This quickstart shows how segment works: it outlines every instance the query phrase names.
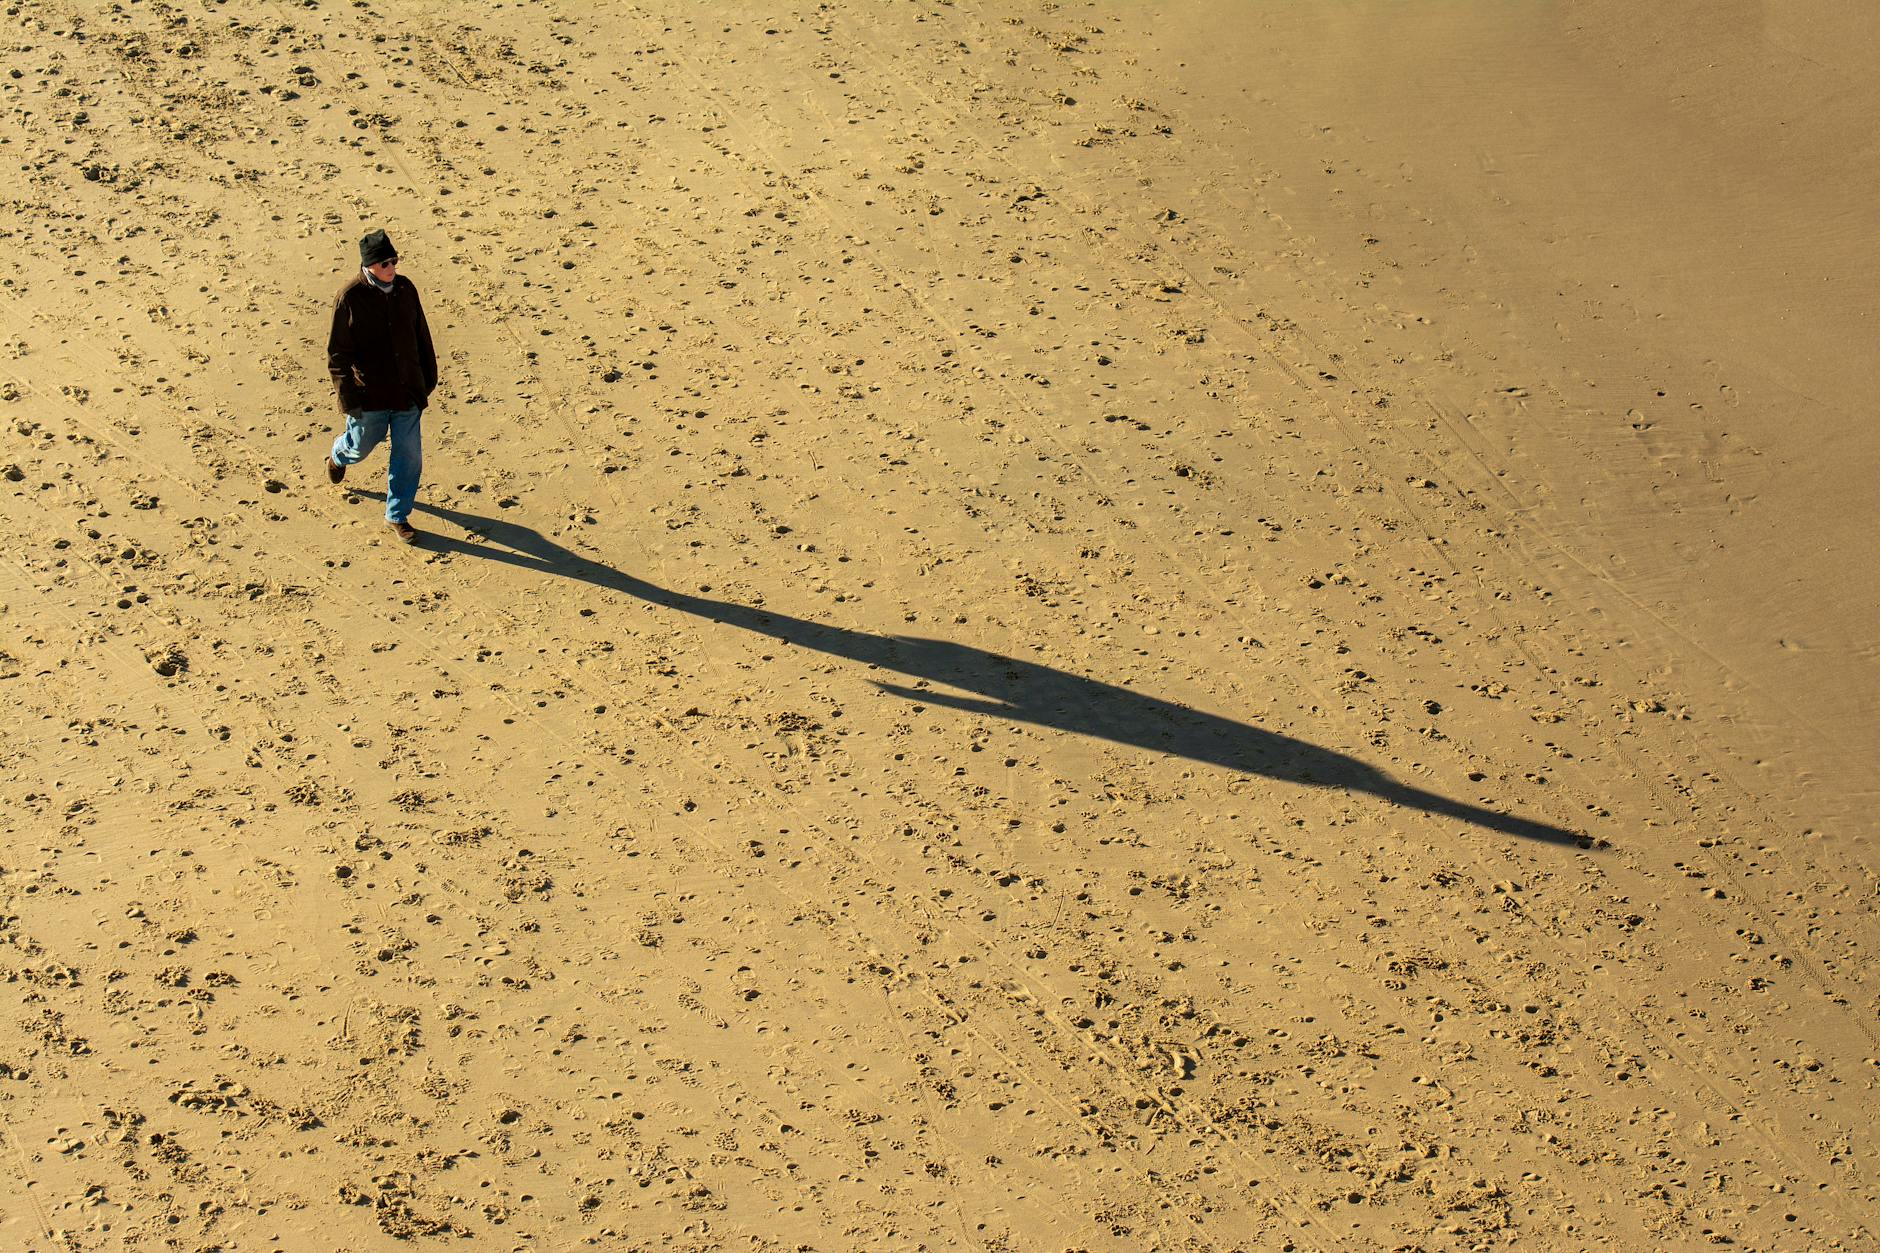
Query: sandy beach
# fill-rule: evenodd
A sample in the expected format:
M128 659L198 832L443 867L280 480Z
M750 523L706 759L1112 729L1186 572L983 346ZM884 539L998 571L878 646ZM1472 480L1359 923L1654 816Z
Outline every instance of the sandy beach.
M21 0L6 7L0 98L0 509L0 1249L1070 1250L1870 1249L1880 1237L1875 761L1880 760L1879 271L1880 17L1861 4L1143 3L232 0ZM413 547L385 526L385 451L329 484L322 461L342 423L325 357L333 301L373 227L395 239L439 349Z

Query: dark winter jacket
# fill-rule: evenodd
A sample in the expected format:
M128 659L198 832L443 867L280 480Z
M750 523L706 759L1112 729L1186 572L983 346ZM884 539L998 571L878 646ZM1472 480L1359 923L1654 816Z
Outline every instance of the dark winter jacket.
M349 415L365 410L397 410L424 407L437 381L437 362L416 286L400 274L389 292L378 290L362 272L337 293L328 347L330 372L335 384L340 409Z

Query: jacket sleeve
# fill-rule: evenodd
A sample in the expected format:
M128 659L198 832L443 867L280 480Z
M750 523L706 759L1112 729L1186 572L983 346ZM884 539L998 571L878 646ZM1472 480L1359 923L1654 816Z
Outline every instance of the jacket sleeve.
M336 297L328 345L329 371L334 383L340 411L349 414L360 411L364 406L364 395L355 371L356 351L350 307L344 290Z
M438 381L438 369L433 343L421 302L417 297L414 289L414 302L416 309L416 336L424 387L425 404Z

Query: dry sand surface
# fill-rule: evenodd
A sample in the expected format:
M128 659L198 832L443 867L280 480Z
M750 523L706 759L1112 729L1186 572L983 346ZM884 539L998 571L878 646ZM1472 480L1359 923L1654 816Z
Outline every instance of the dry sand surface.
M1875 526L1880 18L1864 3L1183 3L14 0L0 20L0 408L6 543L0 566L0 1247L10 1250L491 1248L1038 1249L1872 1248L1880 1228L1872 848L1880 622ZM333 488L320 467L338 420L323 357L330 298L379 224L424 294L441 355L415 550L384 527L382 451Z

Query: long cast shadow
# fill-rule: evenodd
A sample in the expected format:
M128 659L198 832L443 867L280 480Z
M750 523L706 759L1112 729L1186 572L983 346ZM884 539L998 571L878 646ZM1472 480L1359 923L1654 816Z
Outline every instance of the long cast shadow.
M1589 838L1551 824L1510 815L1433 793L1400 781L1359 760L1310 743L1041 664L950 641L900 636L881 636L809 621L772 611L664 588L576 554L526 526L423 503L416 508L488 541L475 543L428 531L420 539L422 548L494 561L570 579L802 647L972 693L964 695L874 680L878 688L914 701L1095 737L1243 772L1314 786L1365 792L1392 803L1513 836L1592 848Z

